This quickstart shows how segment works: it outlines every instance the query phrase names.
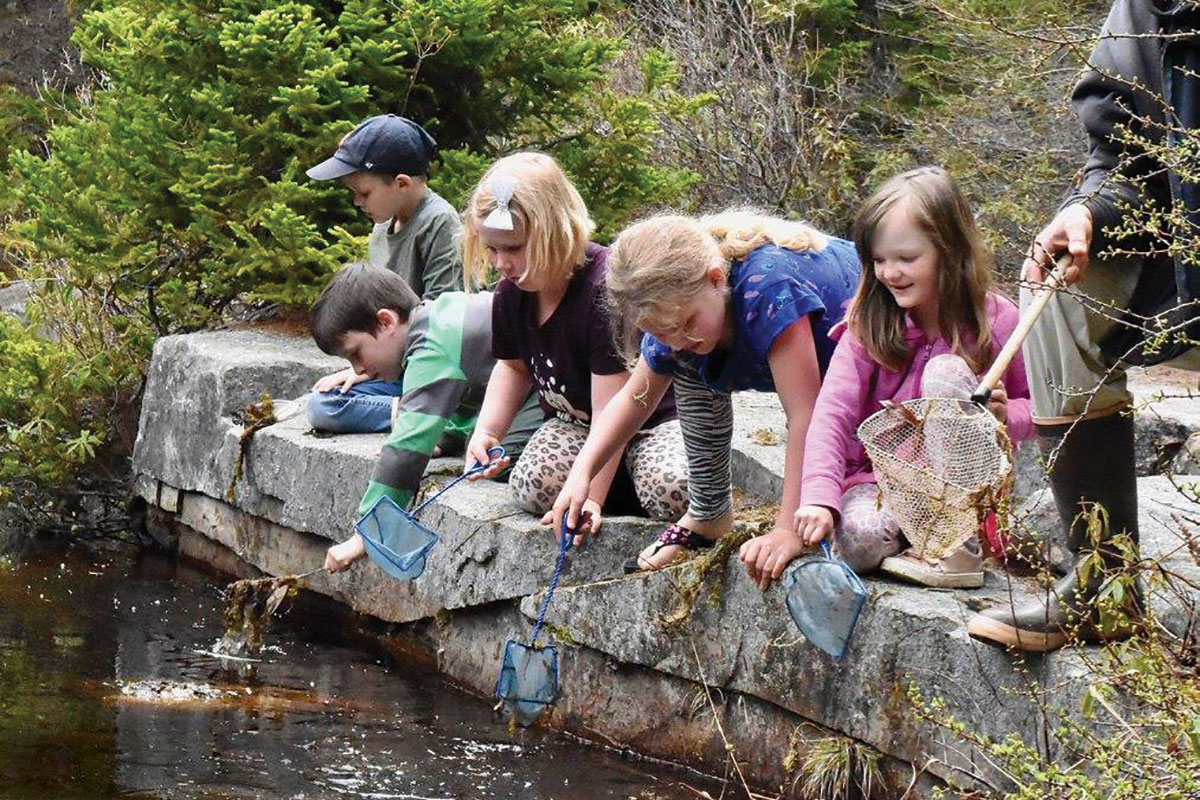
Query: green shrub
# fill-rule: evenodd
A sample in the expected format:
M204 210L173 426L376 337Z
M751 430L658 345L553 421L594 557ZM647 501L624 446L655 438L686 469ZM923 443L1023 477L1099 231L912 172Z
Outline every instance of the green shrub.
M309 181L303 170L326 156L355 122L378 112L404 113L425 124L442 146L432 185L458 204L491 158L516 148L539 148L558 154L593 207L602 238L611 235L639 206L672 201L695 177L687 170L653 165L647 157L664 114L684 114L692 106L675 91L668 60L646 53L642 85L618 91L607 85L608 66L621 53L620 37L577 0L356 0L335 4L279 0L192 0L88 0L73 37L84 62L100 72L101 80L45 133L49 157L19 145L7 153L10 168L0 210L11 214L0 233L0 247L19 256L20 277L40 276L69 292L104 291L97 312L122 329L120 367L146 359L153 335L210 327L243 303L306 306L339 264L362 256L369 221L354 209L342 184ZM101 376L103 355L81 344L54 357L87 365L95 381L78 383L79 394L125 384L124 372ZM34 425L64 426L55 436L104 435L102 424L38 416L34 405L25 410ZM26 345L44 356L65 344L24 337ZM36 112L21 98L21 112L0 119L32 119ZM62 477L64 471L42 464L39 477Z

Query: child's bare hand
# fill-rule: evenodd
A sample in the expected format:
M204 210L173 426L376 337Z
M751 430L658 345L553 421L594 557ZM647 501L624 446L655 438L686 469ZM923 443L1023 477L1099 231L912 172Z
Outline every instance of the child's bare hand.
M582 510L578 517L579 523L575 530L575 535L572 546L580 546L584 543L584 536L599 534L602 523L601 505L589 497L582 503ZM540 524L545 525L555 525L555 509L551 508L541 519ZM554 531L557 539L561 527L555 527ZM561 526L561 516L558 525Z
M357 374L353 368L347 368L337 372L323 377L314 383L312 390L319 393L329 392L336 388L343 394L355 384L369 379L366 374Z
M805 544L795 531L776 527L770 533L750 539L742 545L739 554L749 576L761 590L765 591L775 579L779 578L788 564L805 551Z
M1007 394L1002 381L992 391L991 395L986 404L986 408L1004 425L1007 421Z
M356 533L349 539L341 543L328 548L324 564L324 568L331 573L344 571L365 554L365 547L361 535Z
M802 505L795 514L795 530L797 535L806 547L813 547L832 534L835 524L832 511L828 507L817 505Z
M483 478L492 478L498 475L512 462L508 455L500 458L492 458L488 451L500 445L499 439L489 432L476 429L466 447L465 456L464 472L471 470L478 464L486 465L486 469L469 477L468 481L473 481Z
M561 529L565 518L568 529L583 533L587 533L584 512L589 510L594 511L599 517L599 506L588 496L591 480L574 468L570 472L550 512L551 520L556 537ZM581 540L577 534L574 544L580 544Z

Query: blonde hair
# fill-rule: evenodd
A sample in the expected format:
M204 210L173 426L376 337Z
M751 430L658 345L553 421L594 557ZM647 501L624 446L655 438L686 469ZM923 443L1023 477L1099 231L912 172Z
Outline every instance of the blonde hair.
M933 242L938 254L937 292L940 331L954 352L964 358L975 373L981 372L990 358L992 341L986 310L986 297L992 285L991 255L983 243L972 214L956 183L946 171L937 167L922 167L891 178L863 205L854 222L853 237L863 266L860 284L846 314L848 329L858 338L874 361L893 371L902 369L913 357L905 340L906 312L898 306L890 292L875 275L871 245L883 218L894 208L904 208L921 231ZM974 349L966 346L966 334L976 339Z
M606 302L615 348L628 364L636 361L641 328L646 319L669 320L706 285L708 272L713 267L719 268L727 279L732 262L744 258L752 251L768 243L796 251L820 250L826 245L827 236L805 224L745 210L734 210L697 219L674 215L654 216L636 223L621 232L609 251Z
M491 272L491 264L479 230L486 218L496 209L497 203L492 194L492 180L497 176L510 176L517 182L508 206L516 223L523 227L526 235L526 276L533 277L540 283L546 279L565 280L583 264L586 245L594 227L581 196L553 157L538 152L521 152L499 159L488 170L475 188L463 217L463 243L464 281L468 289L485 285Z

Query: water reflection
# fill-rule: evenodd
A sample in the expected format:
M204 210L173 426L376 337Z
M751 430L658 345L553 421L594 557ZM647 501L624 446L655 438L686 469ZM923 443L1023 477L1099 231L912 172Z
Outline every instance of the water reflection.
M62 553L30 558L0 570L0 794L53 799L115 796L141 798L412 798L559 798L576 800L651 797L673 800L696 795L673 783L681 777L655 765L634 762L536 730L511 738L484 701L451 690L419 667L375 660L369 654L337 645L337 621L307 614L286 615L274 622L261 663L250 665L220 660L204 653L221 634L219 589L227 582L163 558L117 559L105 564Z

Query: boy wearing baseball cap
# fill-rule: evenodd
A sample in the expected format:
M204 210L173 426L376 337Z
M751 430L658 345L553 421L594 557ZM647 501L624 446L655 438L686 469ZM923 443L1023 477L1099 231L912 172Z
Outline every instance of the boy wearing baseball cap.
M369 241L368 263L399 275L420 300L431 301L443 293L463 289L462 266L456 242L462 224L454 208L427 186L429 164L437 143L418 123L390 114L370 117L345 136L332 156L308 170L306 175L315 180L341 179L354 193L354 204L375 222ZM403 389L400 379L378 379L352 367L317 380L309 404L309 422L318 430L337 433L378 432L390 430L389 401L394 409ZM459 447L470 429L450 424L446 444Z
M341 140L335 154L306 172L314 180L341 179L354 193L354 203L376 223L369 239L368 262L398 273L421 299L432 300L443 292L462 289L462 266L455 240L462 226L458 215L450 204L427 187L428 168L437 143L418 123L389 113L368 118Z

